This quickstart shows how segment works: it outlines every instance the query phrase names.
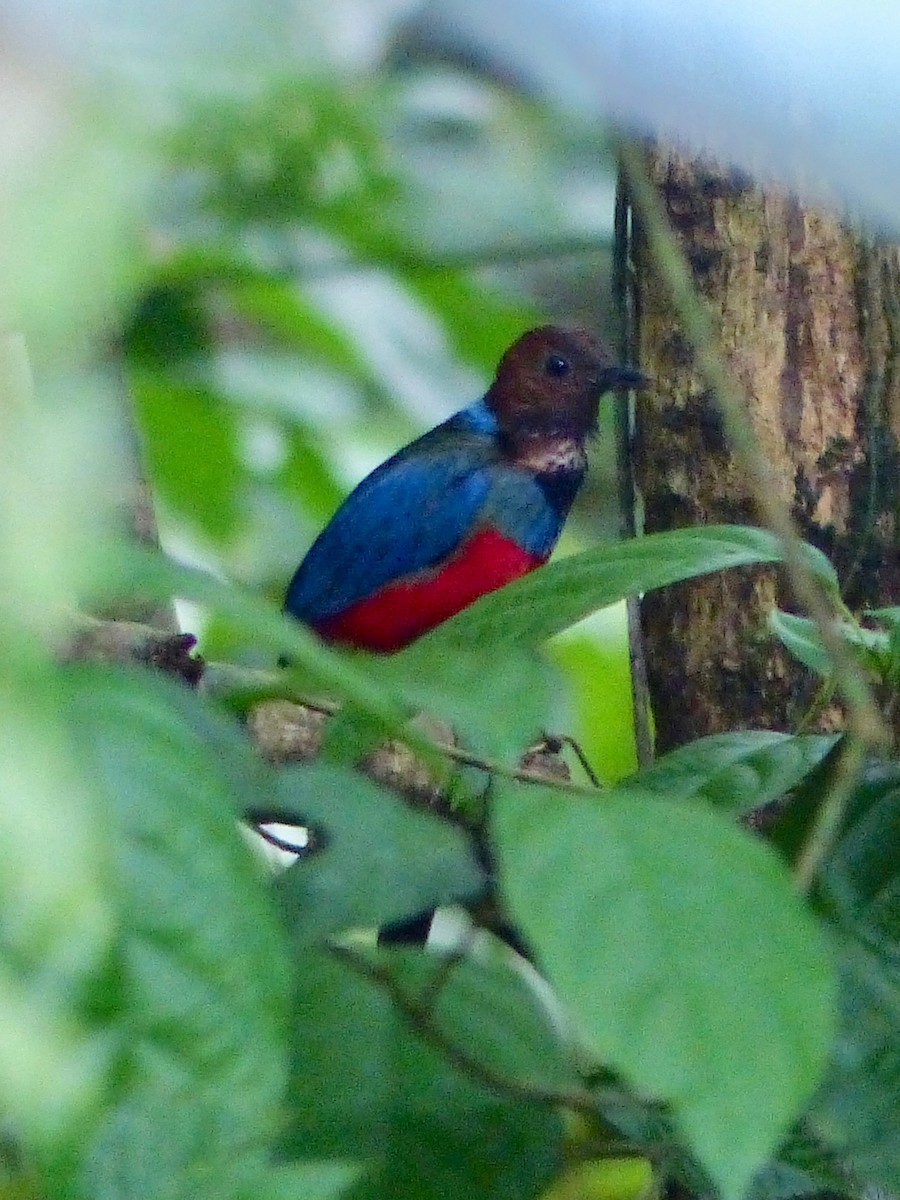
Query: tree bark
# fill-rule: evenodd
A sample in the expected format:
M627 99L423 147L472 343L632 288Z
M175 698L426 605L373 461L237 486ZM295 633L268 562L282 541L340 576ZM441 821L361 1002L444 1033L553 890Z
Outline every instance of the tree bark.
M900 258L895 248L867 245L833 218L806 207L789 194L755 187L746 177L656 146L647 153L650 174L692 271L698 292L710 308L722 349L748 400L750 421L802 536L828 553L838 570L847 602L856 609L888 603L900 593L900 379L896 358L900 343ZM771 606L792 607L775 568L730 571L647 595L640 610L658 751L709 733L744 727L793 728L812 698L816 682L775 643L765 628ZM639 364L657 382L638 397L633 445L635 482L641 498L645 531L720 522L757 523L754 498L723 435L715 398L707 392L635 216L628 228Z

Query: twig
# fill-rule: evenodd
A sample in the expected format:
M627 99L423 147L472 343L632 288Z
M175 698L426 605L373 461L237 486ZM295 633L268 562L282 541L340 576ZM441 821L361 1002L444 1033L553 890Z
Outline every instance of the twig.
M389 969L355 952L351 946L332 944L330 948L333 954L358 974L386 989L396 1007L420 1036L463 1074L496 1092L547 1105L572 1109L595 1119L602 1115L603 1098L584 1088L557 1088L502 1074L471 1054L452 1040L433 1022L431 1009L418 999L407 994L397 983Z
M825 797L816 814L815 821L799 855L794 870L794 877L801 893L809 893L821 866L827 857L839 833L848 801L856 786L865 758L865 748L856 738L850 738L841 753Z
M600 789L602 784L586 756L585 752L577 739L570 735L560 735L544 733L544 741L550 753L558 753L564 745L569 746L577 758L585 774L594 788Z

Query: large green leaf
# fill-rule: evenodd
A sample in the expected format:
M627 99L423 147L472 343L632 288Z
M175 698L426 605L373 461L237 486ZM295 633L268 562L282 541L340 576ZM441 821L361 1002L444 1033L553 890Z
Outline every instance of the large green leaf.
M632 595L711 572L744 565L777 562L782 557L778 541L769 531L753 527L712 525L671 531L604 545L555 562L485 597L429 636L451 645L460 642L492 646L494 650L515 642L535 644L559 632L598 609ZM807 546L807 564L827 587L837 589L833 568L823 554Z
M385 990L322 950L312 949L304 954L295 997L295 1057L288 1093L288 1131L282 1151L291 1156L365 1160L369 1165L368 1179L351 1195L366 1200L472 1200L473 1196L489 1196L494 1200L527 1200L539 1193L560 1161L561 1123L553 1108L490 1089L428 1044L394 1005Z
M671 800L702 799L726 811L741 813L779 798L796 785L816 767L837 742L836 736L797 736L771 731L738 731L705 737L673 750L617 785L618 793L630 788Z
M351 769L317 763L280 773L275 799L277 811L313 827L324 848L297 861L277 879L276 886L283 909L295 935L302 941L315 940L351 926L375 927L412 916L429 908L478 895L485 879L463 829L425 811L416 810Z
M222 1163L230 1163L235 1186L252 1167L275 1130L285 1071L286 953L275 911L264 890L264 870L239 833L234 814L249 803L270 804L267 793L246 795L248 782L264 786L267 776L235 724L230 736L224 723L207 739L213 719L199 713L193 722L185 720L185 708L203 709L200 700L169 680L119 671L83 668L72 674L71 713L89 776L104 796L117 851L117 895L121 950L114 988L105 998L111 1034L119 1039L122 1097L107 1115L89 1154L89 1174L118 1196L145 1196L146 1172L152 1170L152 1138L168 1146L175 1159L174 1195L222 1196ZM195 1118L174 1119L181 1091L189 1095ZM132 1157L120 1184L113 1182L127 1144ZM144 1129L142 1145L131 1145L133 1128ZM171 1109L160 1099L171 1093Z
M596 1054L640 1090L670 1102L676 1125L729 1200L738 1197L775 1147L820 1077L833 1026L833 987L829 960L820 932L796 896L784 867L766 846L706 807L614 792L594 801L539 788L509 788L495 798L495 834L501 884L511 911Z

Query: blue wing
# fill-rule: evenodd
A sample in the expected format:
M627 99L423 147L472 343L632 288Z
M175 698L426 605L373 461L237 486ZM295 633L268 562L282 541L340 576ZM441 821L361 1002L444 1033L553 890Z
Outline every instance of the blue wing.
M491 465L497 457L492 434L473 426L463 412L409 445L366 477L348 497L315 542L292 579L285 600L285 610L310 624L332 616L395 580L437 564L454 551L477 523L491 487Z
M556 542L582 476L550 484L504 462L498 448L495 419L482 400L405 447L364 479L344 502L313 545L289 584L284 608L311 625L340 613L390 583L443 562L480 526L494 527L532 554L546 558Z

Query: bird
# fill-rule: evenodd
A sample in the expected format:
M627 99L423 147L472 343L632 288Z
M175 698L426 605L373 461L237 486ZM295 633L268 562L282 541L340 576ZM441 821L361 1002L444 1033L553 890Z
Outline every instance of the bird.
M325 641L381 654L399 651L482 596L545 564L556 544L587 467L586 442L596 431L600 397L608 391L643 386L648 380L635 368L618 364L601 339L586 331L546 324L523 334L507 349L485 394L394 454L363 479L339 507L300 563L287 588L283 610L315 631Z

